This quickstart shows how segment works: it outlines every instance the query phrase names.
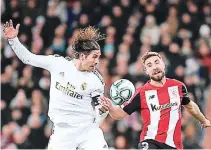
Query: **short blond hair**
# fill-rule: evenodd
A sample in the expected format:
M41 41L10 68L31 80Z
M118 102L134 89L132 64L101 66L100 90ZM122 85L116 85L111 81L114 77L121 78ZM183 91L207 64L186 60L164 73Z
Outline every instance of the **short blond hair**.
M159 53L155 52L147 52L142 56L141 60L142 58L142 63L144 64L147 59L153 56L157 56L161 59L162 59L161 55Z

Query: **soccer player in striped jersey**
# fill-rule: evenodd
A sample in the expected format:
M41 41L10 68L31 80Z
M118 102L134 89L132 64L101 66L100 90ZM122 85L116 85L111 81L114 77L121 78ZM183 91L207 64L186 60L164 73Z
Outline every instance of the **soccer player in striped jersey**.
M190 100L186 87L183 83L179 81L174 79L166 78L165 73L165 65L161 57L158 53L152 52L148 52L142 56L142 60L144 67L145 72L151 79L144 85L136 90L136 92L130 101L124 104L124 108L123 109L117 106L113 106L110 99L103 96L101 98L101 103L105 106L101 108L105 111L108 109L110 114L112 118L119 120L131 114L136 111L139 112L143 120L143 128L141 133L140 138L139 148L150 149L183 149L181 138L181 106L184 106L189 113L196 119L200 122L203 128L210 127L211 125L210 121L201 113L197 104Z
M92 150L109 149L103 135L102 131L99 127L100 120L105 118L108 113L99 111L99 96L103 94L105 85L103 79L95 68L99 61L99 58L101 54L99 45L97 41L104 39L104 36L97 32L97 29L90 26L84 29L80 29L75 35L72 46L75 52L75 59L66 59L57 55L50 55L46 56L33 54L22 45L17 37L18 34L19 24L14 29L12 19L4 25L4 35L8 40L11 47L13 49L17 56L23 63L48 70L51 74L50 98L48 115L53 123L54 125L54 131L50 138L48 149L55 150L59 149L78 150L82 149L85 150Z

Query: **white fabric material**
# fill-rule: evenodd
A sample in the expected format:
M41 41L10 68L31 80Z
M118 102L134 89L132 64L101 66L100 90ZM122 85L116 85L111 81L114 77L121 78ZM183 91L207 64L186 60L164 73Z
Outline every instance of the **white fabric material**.
M60 138L64 140L63 145L61 144L56 149L71 149L71 140L74 140L76 135L83 131L81 126L87 126L91 124L95 124L95 130L99 130L99 125L100 121L106 117L107 113L100 115L97 109L93 107L92 103L92 98L93 94L96 95L96 90L98 95L103 94L104 90L104 83L102 82L102 78L99 78L99 74L96 75L96 71L94 72L84 72L78 71L72 61L61 57L51 55L47 56L40 55L36 55L27 50L19 41L17 37L13 39L9 39L9 43L12 48L18 57L23 63L48 70L51 74L50 96L48 116L55 125L60 124L67 124L65 126L60 128L56 127L55 131L58 136L58 141L54 140L56 145L57 144L61 143ZM103 137L102 132L98 132L96 136L92 135L93 138L98 139L98 136ZM73 129L62 129L67 127L66 126ZM59 131L56 130L64 130L64 133ZM91 139L91 135L89 138ZM64 138L69 137L66 139Z
M150 90L145 92L146 100L148 107L150 111L150 125L148 126L148 130L146 135L145 138L146 139L155 139L156 134L157 136L158 127L160 119L160 110L156 111L153 111L150 105L152 104L153 105L159 106L159 102L157 92L157 90Z
M63 123L58 123L60 124L55 125L55 131L50 138L48 146L48 150L94 150L108 150L108 147L106 142L105 141L102 130L100 128L99 129L97 124L91 124L87 126L83 126L86 124L81 124L80 123L79 128L75 126L71 126L67 124Z
M167 144L173 147L176 147L174 143L174 134L176 125L179 119L179 114L180 108L179 110L180 102L180 98L178 86L171 86L173 87L168 87L168 91L170 99L170 103L175 103L175 102L179 105L176 105L171 107L170 116L169 126L167 134L166 143Z

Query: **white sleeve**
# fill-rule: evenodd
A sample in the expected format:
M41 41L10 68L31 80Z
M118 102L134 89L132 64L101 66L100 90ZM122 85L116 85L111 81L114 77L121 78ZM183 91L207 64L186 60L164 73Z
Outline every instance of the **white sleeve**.
M102 95L104 95L104 85L102 85L99 89L91 93L93 104L95 108L96 116L96 121L99 125L103 119L104 120L107 116L109 112L108 111L104 113L103 113L98 109L102 106L100 106L100 102L99 97Z
M9 43L9 44L17 56L23 63L31 65L37 67L45 69L49 71L53 70L52 69L53 64L55 61L55 57L52 55L47 56L41 55L36 55L30 52L26 47L22 45L17 37L16 38L10 39L8 39Z

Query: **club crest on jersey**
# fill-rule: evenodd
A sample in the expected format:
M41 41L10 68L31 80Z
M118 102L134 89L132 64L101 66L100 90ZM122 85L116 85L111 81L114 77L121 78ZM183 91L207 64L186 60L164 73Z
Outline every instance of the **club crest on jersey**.
M173 90L175 91L172 91L172 95L175 97L178 97L177 91Z
M81 85L81 90L86 90L87 86L87 83L85 82L84 81Z

